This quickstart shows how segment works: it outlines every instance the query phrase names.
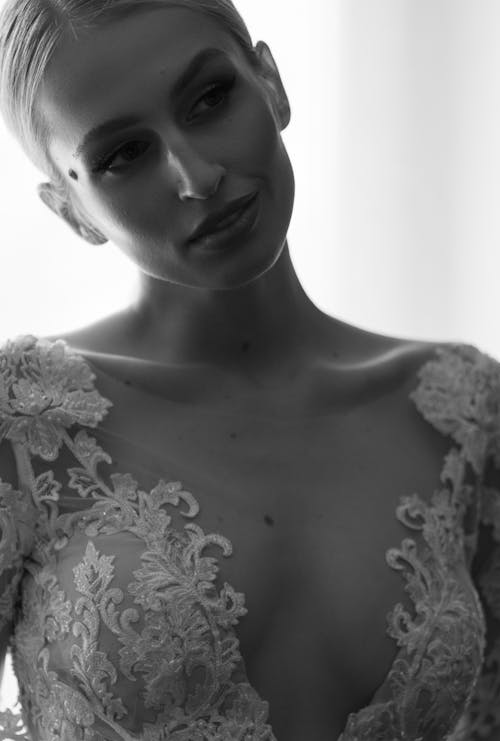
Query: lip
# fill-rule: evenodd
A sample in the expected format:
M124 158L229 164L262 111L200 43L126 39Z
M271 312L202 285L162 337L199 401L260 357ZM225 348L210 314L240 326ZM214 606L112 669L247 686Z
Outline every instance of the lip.
M253 232L256 223L260 212L259 203L259 192L243 207L234 213L233 217L228 224L212 232L199 237L191 243L191 247L205 253L217 253L244 243L245 239Z
M234 216L241 211L254 200L258 192L255 191L231 202L223 209L209 216L203 220L193 232L188 240L188 244L196 241L200 239L225 228L226 226L224 222Z

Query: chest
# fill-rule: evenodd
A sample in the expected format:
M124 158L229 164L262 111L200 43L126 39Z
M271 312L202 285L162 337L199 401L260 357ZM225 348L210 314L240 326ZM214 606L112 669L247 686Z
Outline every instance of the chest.
M112 456L112 471L131 473L146 492L161 479L180 482L197 499L200 509L195 521L206 534L220 534L231 542L234 550L224 558L219 548L209 545L204 553L218 558L220 584L227 582L244 595L248 614L239 620L237 633L249 681L270 704L270 719L278 738L287 738L291 706L296 729L302 718L305 731L313 721L339 735L348 714L368 704L376 688L384 681L397 653L396 643L387 634L387 614L399 601L411 614L415 613L401 574L386 563L386 550L399 546L404 538L412 537L420 548L426 547L420 531L411 531L395 517L401 496L417 493L428 503L438 484L444 456L451 445L420 419L407 399L395 396L331 415L294 421L262 417L183 413L182 406L165 408L143 400L139 409L119 403L96 433L100 444Z

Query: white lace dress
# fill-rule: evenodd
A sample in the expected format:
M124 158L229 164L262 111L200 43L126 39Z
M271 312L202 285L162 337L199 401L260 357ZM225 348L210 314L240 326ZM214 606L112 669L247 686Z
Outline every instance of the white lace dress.
M0 444L10 446L17 471L17 481L0 480L0 635L7 636L19 687L19 707L0 712L0 738L39 741L268 741L276 739L268 720L268 704L248 683L238 641L238 621L246 612L244 595L220 579L217 559L203 553L210 544L227 557L233 548L223 534L205 533L197 523L198 502L180 481L161 480L148 492L127 472L109 473L111 458L92 435L113 405L93 386L96 377L87 361L60 340L52 342L27 335L6 342L0 351ZM396 660L368 706L350 715L339 741L500 741L500 365L468 344L437 347L435 358L421 367L411 399L426 420L451 440L438 487L428 505L418 494L402 494L395 516L408 528L408 537L385 553L388 567L399 571L416 610L412 616L398 603L387 616L387 633L399 646ZM427 546L418 550L411 534L420 530Z

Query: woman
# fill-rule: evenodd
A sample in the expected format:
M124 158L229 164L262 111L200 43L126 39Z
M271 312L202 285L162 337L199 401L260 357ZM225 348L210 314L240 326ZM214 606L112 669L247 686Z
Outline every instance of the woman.
M322 313L305 294L294 271L286 237L294 199L293 171L280 134L290 122L289 103L270 49L261 40L254 48L244 23L229 0L111 0L7 0L1 24L2 113L28 155L51 177L40 189L40 198L90 244L113 242L139 267L140 295L126 310L66 337L18 337L4 344L1 355L0 398L3 647L10 639L23 715L3 714L4 738L49 739L182 741L265 741L496 739L500 736L498 543L500 539L498 364L472 347L405 341L366 332Z

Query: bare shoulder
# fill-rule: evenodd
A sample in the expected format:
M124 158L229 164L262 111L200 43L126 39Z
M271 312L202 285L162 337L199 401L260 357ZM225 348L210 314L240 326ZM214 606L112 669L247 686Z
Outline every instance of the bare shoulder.
M371 333L361 338L366 351L365 359L359 364L363 381L359 386L361 393L360 397L368 402L374 399L381 401L376 406L377 414L383 413L387 432L394 431L403 439L410 441L417 456L417 450L422 470L439 471L444 457L449 448L449 440L428 423L415 404L414 395L420 385L420 371L430 362L438 359L438 349L455 347L458 343L450 341L420 340L408 338L398 338Z
M53 335L43 337L51 342L61 338L72 348L86 352L93 352L107 354L120 354L120 349L112 339L122 337L123 312L118 312L95 323L66 333L61 333Z
M420 340L411 338L404 338L385 335L342 323L341 330L342 334L341 351L338 361L347 368L360 371L367 375L397 378L412 380L419 368L435 355L437 348L454 344L443 341Z
M417 372L426 361L431 359L437 347L447 343L400 338L369 331L327 316L316 355L312 355L309 367L298 379L295 388L283 387L279 394L274 384L268 401L264 388L260 392L265 406L272 402L277 408L282 397L284 407L291 407L290 396L306 398L304 405L322 409L335 409L339 406L356 405L377 397L408 396L418 383ZM126 376L128 382L171 399L199 400L201 371L207 401L219 405L227 403L219 397L223 388L224 398L230 386L235 399L256 391L227 374L224 369L208 374L206 369L169 367L160 364L158 379L154 362L144 363L137 355L134 343L130 342L126 312L120 312L94 324L68 333L49 336L44 339L52 340L63 339L72 350L89 356L100 368L116 377ZM258 401L252 397L252 405Z

